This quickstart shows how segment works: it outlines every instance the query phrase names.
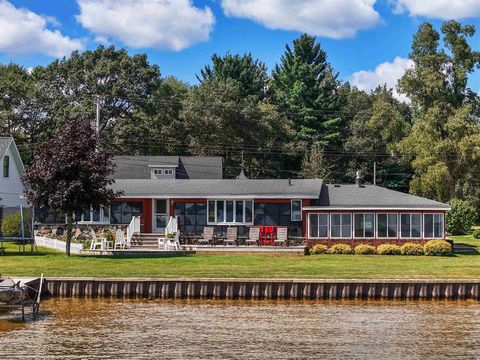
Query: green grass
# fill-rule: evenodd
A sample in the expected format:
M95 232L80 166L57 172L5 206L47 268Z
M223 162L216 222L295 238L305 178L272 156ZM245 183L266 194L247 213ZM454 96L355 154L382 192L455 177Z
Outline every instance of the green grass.
M169 278L188 277L208 277L217 278L221 277L242 278L291 278L320 279L351 278L364 279L387 278L398 279L411 278L480 279L480 255L458 255L450 257L429 257L338 255L299 256L289 255L213 255L202 254L174 257L109 257L75 256L68 258L61 253L42 248L38 254L18 255L18 247L7 245L7 256L0 256L0 274L12 276L37 276L41 273L50 276L109 277L165 277ZM480 241L470 236L454 237L455 241L471 244L480 248Z

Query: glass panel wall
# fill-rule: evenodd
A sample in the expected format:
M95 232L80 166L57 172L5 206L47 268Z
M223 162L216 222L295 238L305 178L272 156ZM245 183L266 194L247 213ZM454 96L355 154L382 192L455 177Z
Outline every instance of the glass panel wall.
M114 224L130 224L132 217L137 216L141 216L143 212L143 202L113 202L111 206L111 222Z
M336 213L331 215L331 238L351 238L352 232L352 227L351 229L352 221L352 214L346 213L342 214Z
M207 203L174 203L174 216L178 217L179 223L179 228L181 232L187 235L197 235L202 234L204 226L207 226Z
M420 213L401 213L401 238L421 238L421 219L422 217Z
M355 220L354 222L355 226L355 238L375 238L375 220L374 222L375 217L374 213L357 213L353 215Z
M312 214L309 214L309 238L328 238L328 232L329 228L328 223L329 214L316 213Z
M444 214L424 214L424 238L443 238L444 220Z
M397 236L398 214L394 213L383 213L377 215L377 237L380 238L397 238Z

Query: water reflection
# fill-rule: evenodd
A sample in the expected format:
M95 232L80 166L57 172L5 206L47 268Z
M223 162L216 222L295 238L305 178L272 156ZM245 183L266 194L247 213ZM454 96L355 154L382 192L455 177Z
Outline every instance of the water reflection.
M438 359L451 358L476 359L480 357L480 304L476 302L392 302L368 301L316 302L162 301L51 299L43 302L41 320L34 322L20 323L18 315L0 315L0 359L56 358L61 359L243 359L317 359L321 358L342 359Z

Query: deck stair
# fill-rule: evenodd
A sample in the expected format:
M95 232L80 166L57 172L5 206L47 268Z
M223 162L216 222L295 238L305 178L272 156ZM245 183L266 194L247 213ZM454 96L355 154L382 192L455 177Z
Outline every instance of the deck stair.
M165 236L164 234L160 233L137 233L133 235L132 240L132 248L157 248L158 246L158 238L161 237Z

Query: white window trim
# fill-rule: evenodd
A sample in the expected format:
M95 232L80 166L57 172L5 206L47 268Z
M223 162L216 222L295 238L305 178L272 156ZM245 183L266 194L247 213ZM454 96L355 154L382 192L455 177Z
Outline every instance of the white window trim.
M353 233L353 213L349 212L344 212L346 213L330 213L329 230L329 234L331 239L352 239L354 234ZM333 237L332 234L332 221L331 219L333 215L350 215L350 236L339 236ZM341 216L340 218L341 222L340 227L342 233L343 221L343 217Z
M207 199L207 225L240 225L238 226L247 225L253 225L254 221L254 201L251 199ZM227 201L233 201L233 222L226 222L226 205ZM224 202L224 216L223 221L218 222L217 215L217 202ZM246 222L246 209L245 202L252 202L252 222ZM236 204L238 202L243 202L243 212L241 221L237 223ZM214 208L215 222L211 222L209 218L210 208L210 202L214 201Z
M421 213L400 213L399 215L400 219L399 226L400 231L399 236L400 239L422 239L424 234L423 233L423 214ZM401 229L401 215L409 215L410 219L410 230L409 228L410 237L403 237ZM420 232L419 230L420 235L415 237L412 236L412 215L420 215Z
M308 238L311 239L329 239L330 233L330 214L328 213L309 213L308 216L308 222L307 226ZM327 217L327 235L326 237L322 237L316 236L318 237L312 237L310 231L311 214L312 215L326 215Z
M163 171L164 175L170 175L168 176L173 175L174 175L174 169L164 169Z
M399 213L391 212L382 212L376 214L375 233L375 237L378 239L399 239L400 232L399 223ZM378 234L378 216L380 215L387 215L387 237L380 237ZM397 221L396 230L397 236L394 237L388 236L388 216L390 215L394 215L397 217Z
M291 199L291 209L290 207L291 215L291 221L298 222L299 222L303 221L302 206L302 200L300 199ZM293 202L300 202L300 218L298 219L294 219L293 216Z
M352 225L353 229L352 230L352 238L357 239L375 239L377 234L376 233L376 217L374 212L354 212L353 214ZM355 233L355 215L366 215L364 214L369 214L373 215L373 233L374 233L372 237L366 237L365 234L365 227L363 230L363 236L361 237L357 237Z
M445 233L445 218L444 213L423 213L422 220L422 235L424 239L443 239L445 236L444 231ZM425 216L428 215L433 215L433 236L431 237L427 237L425 233ZM435 215L440 215L442 224L442 236L440 237L436 237L435 234L435 225L434 227L435 219Z

